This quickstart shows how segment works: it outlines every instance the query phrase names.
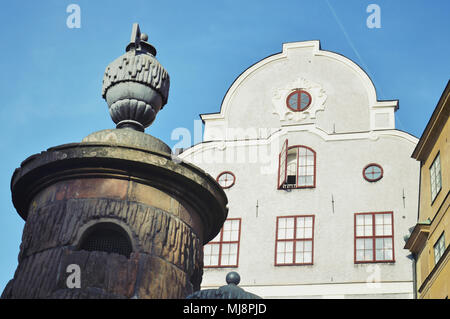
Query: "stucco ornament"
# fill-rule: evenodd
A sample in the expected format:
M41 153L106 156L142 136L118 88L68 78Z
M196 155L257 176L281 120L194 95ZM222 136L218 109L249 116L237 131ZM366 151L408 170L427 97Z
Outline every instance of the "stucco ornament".
M117 124L117 128L129 127L137 130L142 131L154 121L157 113L167 103L170 81L168 73L155 58L156 54L156 50L152 45L147 42L148 37L145 33L141 33L138 24L134 24L131 36L131 40L126 49L126 53L109 64L106 68L103 80L102 92L102 96L107 102L112 120Z
M272 98L273 114L278 114L280 118L280 121L295 122L300 122L316 118L316 113L325 109L324 105L327 98L326 92L320 84L301 77L281 88L276 88L273 92ZM307 91L311 96L311 103L306 110L296 112L289 109L286 104L286 99L290 93L297 89L301 89Z

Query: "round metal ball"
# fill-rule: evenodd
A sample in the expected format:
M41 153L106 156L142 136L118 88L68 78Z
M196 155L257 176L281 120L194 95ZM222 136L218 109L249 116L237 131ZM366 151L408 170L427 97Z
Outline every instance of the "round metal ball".
M240 281L240 275L236 272L232 271L234 272L229 272L226 277L226 280L227 284L233 284L238 285Z
M148 41L148 35L145 33L141 33L140 38L142 41Z

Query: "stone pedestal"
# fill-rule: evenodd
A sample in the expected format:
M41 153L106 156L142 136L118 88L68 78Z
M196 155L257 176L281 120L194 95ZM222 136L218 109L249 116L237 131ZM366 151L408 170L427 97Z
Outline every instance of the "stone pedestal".
M26 220L16 273L3 292L2 298L184 298L200 288L203 269L203 259L202 246L218 234L227 215L227 197L213 178L200 169L187 163L173 162L167 145L149 135L129 129L115 129L97 132L85 138L82 142L54 147L26 159L14 173L11 184L13 202L20 216ZM72 266L79 267L79 288L70 284L76 274Z

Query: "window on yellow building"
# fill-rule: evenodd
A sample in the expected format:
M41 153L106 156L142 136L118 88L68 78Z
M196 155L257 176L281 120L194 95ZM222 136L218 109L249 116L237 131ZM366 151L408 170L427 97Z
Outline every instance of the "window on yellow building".
M435 264L437 264L442 256L445 250L445 243L444 234L443 232L434 246L434 252Z
M431 194L431 198L432 202L433 202L442 187L441 172L440 158L440 154L438 153L430 168L430 174Z

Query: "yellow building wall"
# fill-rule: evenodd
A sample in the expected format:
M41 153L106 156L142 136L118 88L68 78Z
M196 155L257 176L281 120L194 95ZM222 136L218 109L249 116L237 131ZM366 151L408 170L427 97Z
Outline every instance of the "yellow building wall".
M450 126L448 119L437 141L421 169L420 211L419 221L424 221L428 218L433 219L438 210L448 193L450 180L450 158L449 150ZM442 188L432 205L431 200L430 170L429 169L438 153L440 153L442 184Z
M445 246L448 247L450 240L450 224L448 210L450 203L449 195L450 183L450 125L448 119L427 159L421 168L421 181L420 200L419 221L423 222L429 218L432 222L430 226L430 232L425 246L419 255L417 261L417 288L419 289L430 273L435 268L434 251L434 245L444 231ZM448 254L447 258L441 262L439 269L434 270L434 273L418 295L419 298L444 298L449 296L449 291L450 273L448 259ZM430 173L430 168L438 153L440 154L442 187L432 204L431 198Z

